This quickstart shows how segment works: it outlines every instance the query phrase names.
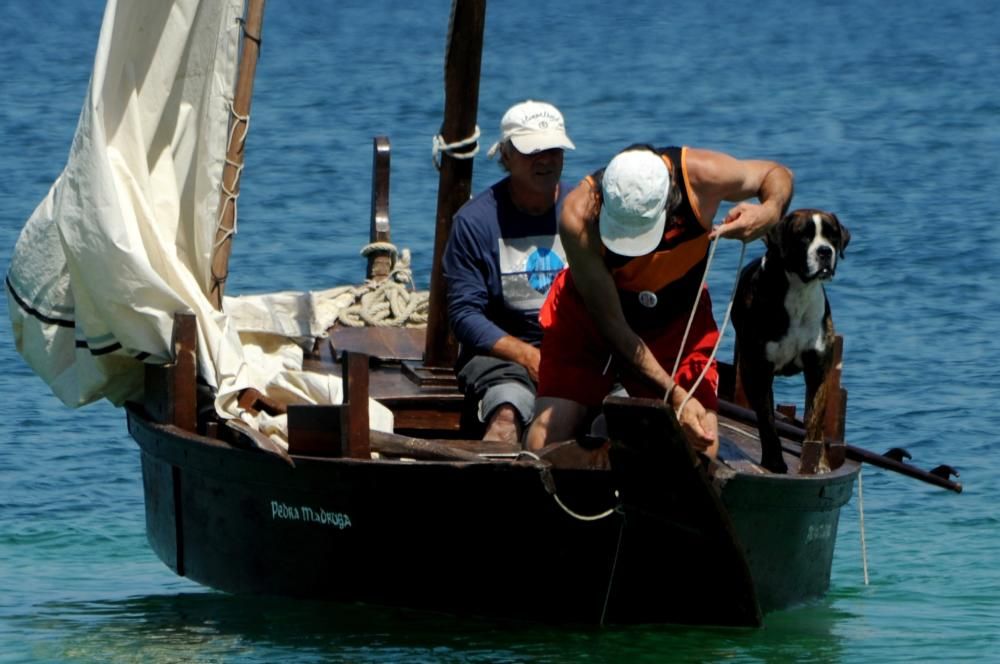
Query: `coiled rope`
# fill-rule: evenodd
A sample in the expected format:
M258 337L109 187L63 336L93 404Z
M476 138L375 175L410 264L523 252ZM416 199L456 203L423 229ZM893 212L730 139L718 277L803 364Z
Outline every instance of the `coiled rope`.
M350 327L417 327L427 324L429 313L429 291L415 291L412 274L410 250L404 248L401 253L389 242L376 242L365 246L360 252L363 257L377 251L386 251L392 256L392 268L387 278L381 281L367 280L364 284L348 289L354 298L354 303L340 310L334 322Z

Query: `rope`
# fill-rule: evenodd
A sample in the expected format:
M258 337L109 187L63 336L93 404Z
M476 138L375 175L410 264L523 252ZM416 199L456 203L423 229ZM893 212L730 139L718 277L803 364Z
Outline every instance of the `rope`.
M588 522L602 520L619 510L618 506L613 507L601 513L593 515L583 515L574 511L563 503L556 493L553 493L553 497L557 505L570 516L581 521ZM617 498L618 493L616 490L615 494Z
M614 582L616 569L619 556L625 523L624 517L620 524L615 553L609 576L605 599L603 604L600 622L600 626L604 626L609 601Z
M552 495L555 502L564 512L575 519L586 522L591 522L601 520L616 512L622 512L620 503L605 511L594 515L584 515L574 511L562 502L557 493L549 465L541 460L538 455L528 450L521 450L515 458L515 462L523 457L528 457L536 462L535 466L541 471L541 479L546 491ZM614 493L616 499L620 496L616 489Z
M716 356L731 314L746 250L746 243L743 242L733 285L722 324L719 329L719 335L708 360L694 383L675 413L678 420L683 409L692 396L709 369ZM686 342L697 308L701 293L704 287L715 250L718 245L718 238L716 238L709 253L702 281L680 347L672 375L676 376ZM669 398L671 390L668 390L665 400Z
M868 564L865 534L863 502L863 483L862 479L863 475L859 470L858 477L858 500L860 531L860 536L862 556L864 585L869 585L869 579Z
M395 245L390 242L372 242L361 249L361 255L367 257L371 254L377 252L388 252L391 256L391 261L394 265L399 253Z
M216 236L220 236L213 244L213 255L237 233L238 221L238 209L237 202L239 195L239 185L244 165L228 158L229 151L234 144L237 127L242 123L243 131L239 141L244 144L249 132L250 114L241 114L236 111L233 100L229 100L229 108L231 116L236 120L231 124L227 141L227 156L225 160L226 165L235 169L231 185L227 188L224 174L220 185L224 198L217 216ZM223 221L226 212L231 204L233 211L233 220L231 228L223 229ZM226 282L228 278L228 269L225 275L217 275L212 271L213 284L221 284Z
M388 251L393 257L394 264L388 278L381 281L367 280L364 284L350 289L355 302L341 310L334 321L349 327L414 327L426 325L429 315L429 292L414 290L409 249L404 249L401 254L393 244L385 242L376 242L366 245L361 252L364 257L375 251Z
M439 157L440 152L446 154L454 159L473 159L478 153L480 148L478 142L480 135L480 129L477 124L473 133L470 137L451 143L446 143L441 134L434 136L432 142L432 159L438 171L441 169L441 163ZM458 151L469 146L473 146L470 150Z

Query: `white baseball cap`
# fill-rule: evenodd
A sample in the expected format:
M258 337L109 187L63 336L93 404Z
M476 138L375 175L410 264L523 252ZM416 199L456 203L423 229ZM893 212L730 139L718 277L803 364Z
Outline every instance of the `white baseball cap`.
M661 156L647 149L634 149L619 153L609 163L604 172L602 180L602 204L599 220L599 227L601 238L606 247L617 254L630 257L644 255L654 250L662 238L666 219L666 209L671 183L670 171Z
M492 158L506 140L510 140L518 151L523 154L531 154L555 148L568 149L576 149L566 133L563 116L555 106L542 102L527 100L511 107L503 116L500 123L501 137L489 150L488 157Z

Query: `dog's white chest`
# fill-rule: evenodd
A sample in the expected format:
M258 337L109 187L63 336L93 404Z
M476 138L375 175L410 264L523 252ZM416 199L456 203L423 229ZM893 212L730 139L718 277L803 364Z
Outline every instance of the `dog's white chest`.
M825 298L821 283L815 281L804 283L794 275L788 274L790 286L785 298L784 305L789 317L789 325L786 334L778 340L767 343L765 349L767 359L774 365L775 371L780 373L794 367L798 370L802 369L801 355L805 352L811 350L822 353L825 349L823 317L825 313Z

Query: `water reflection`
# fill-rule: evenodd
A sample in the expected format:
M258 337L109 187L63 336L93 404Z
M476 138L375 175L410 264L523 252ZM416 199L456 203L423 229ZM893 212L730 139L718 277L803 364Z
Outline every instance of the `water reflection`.
M854 617L826 601L769 615L765 629L692 628L679 626L595 628L561 627L473 618L464 618L362 605L223 595L211 592L137 597L119 600L79 602L50 602L37 606L35 614L14 619L15 626L23 635L23 652L34 659L53 661L104 661L180 662L209 661L272 662L276 661L441 662L661 661L668 653L670 661L764 661L780 650L796 660L835 661L840 651L837 624Z

